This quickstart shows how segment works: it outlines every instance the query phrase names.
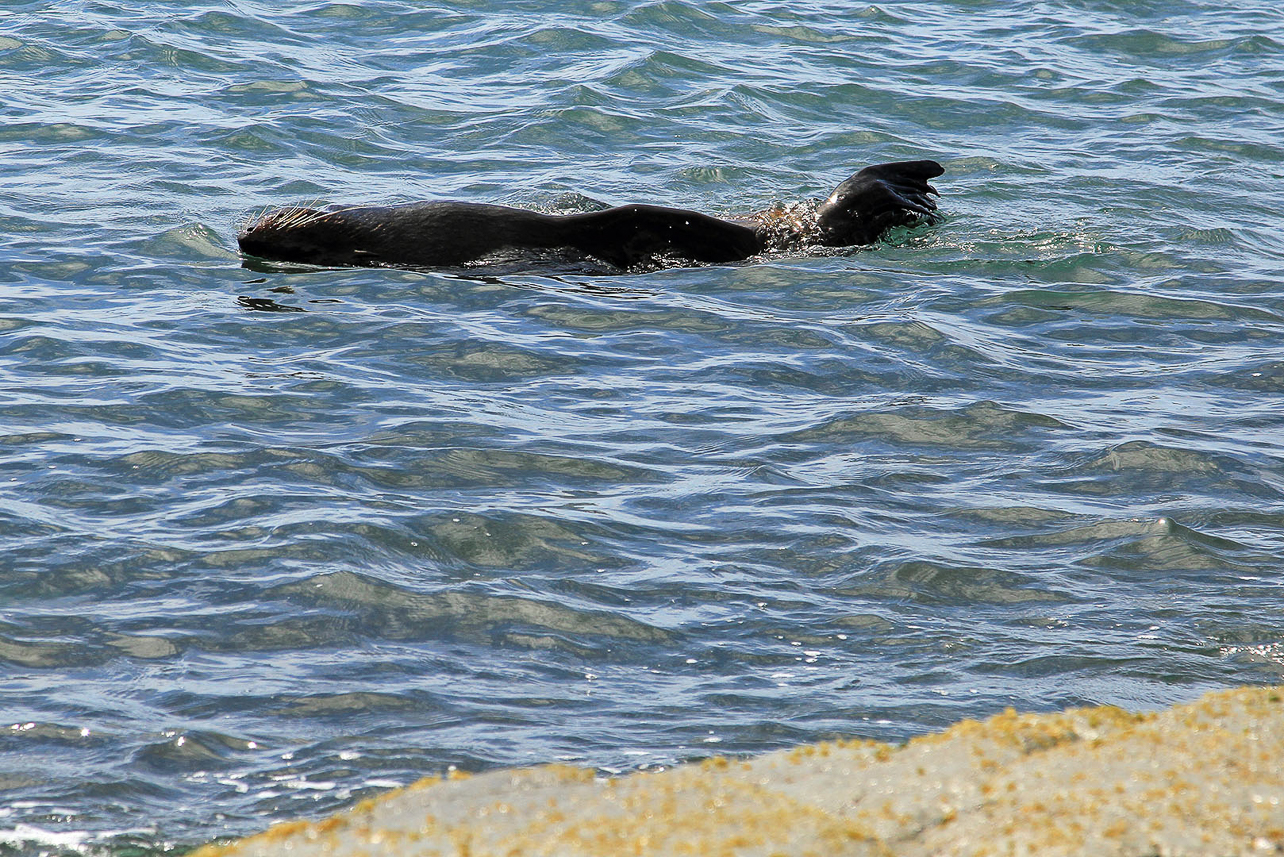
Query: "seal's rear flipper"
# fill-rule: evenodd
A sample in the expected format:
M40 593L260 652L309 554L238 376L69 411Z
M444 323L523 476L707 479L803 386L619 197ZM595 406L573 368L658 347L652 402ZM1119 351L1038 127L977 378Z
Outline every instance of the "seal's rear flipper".
M930 159L877 165L866 167L841 184L817 209L817 222L821 232L821 243L832 246L874 243L887 228L911 223L920 217L933 215L937 208L933 195L940 195L927 181L944 174L944 167Z

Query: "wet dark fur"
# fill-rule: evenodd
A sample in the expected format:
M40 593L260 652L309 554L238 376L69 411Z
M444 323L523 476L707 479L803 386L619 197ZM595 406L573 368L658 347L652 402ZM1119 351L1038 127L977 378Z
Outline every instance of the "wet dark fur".
M324 210L296 207L270 211L246 227L237 238L242 252L273 260L335 266L457 267L505 251L564 251L599 260L623 269L681 261L721 263L746 259L765 251L808 245L843 246L872 243L889 227L907 224L937 210L929 180L945 172L937 162L925 160L870 166L851 177L815 208L802 216L782 217L780 210L729 221L686 210L637 204L588 213L558 216L502 206L460 202L426 202L392 206L358 206Z

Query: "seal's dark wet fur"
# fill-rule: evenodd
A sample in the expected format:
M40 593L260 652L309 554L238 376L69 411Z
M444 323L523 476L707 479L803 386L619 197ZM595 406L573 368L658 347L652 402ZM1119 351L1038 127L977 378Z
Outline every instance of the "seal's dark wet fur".
M237 238L241 249L247 254L272 260L334 266L458 267L506 251L563 251L602 261L622 269L678 262L721 263L746 259L759 253L809 245L842 246L873 243L889 227L907 224L936 210L935 190L927 181L945 172L937 162L924 160L869 166L848 179L806 216L785 218L780 209L729 221L682 209L636 204L581 214L551 215L503 206L461 202L426 202L389 206L357 206L320 210L295 206L271 211L251 223Z

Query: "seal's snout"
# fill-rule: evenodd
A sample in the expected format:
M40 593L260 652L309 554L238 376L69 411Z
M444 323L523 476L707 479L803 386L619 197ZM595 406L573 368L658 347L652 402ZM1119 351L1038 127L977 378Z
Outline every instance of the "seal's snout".
M241 229L237 237L238 245L243 253L264 258L285 261L314 262L320 256L324 256L327 250L325 237L327 213L299 206L292 206L270 211L251 221Z

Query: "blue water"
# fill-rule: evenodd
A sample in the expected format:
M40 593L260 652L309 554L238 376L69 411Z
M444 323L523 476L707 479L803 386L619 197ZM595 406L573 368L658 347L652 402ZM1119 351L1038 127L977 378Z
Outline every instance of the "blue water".
M1275 2L914 2L856 8L832 2L392 2L102 2L5 3L0 20L0 853L146 853L259 831L278 819L319 815L427 774L559 761L623 772L846 735L893 741L1000 710L1106 703L1151 710L1224 686L1280 682L1284 664L1284 14ZM270 205L456 198L554 210L642 200L728 215L822 194L866 163L923 156L943 162L941 224L899 230L875 248L614 276L532 269L456 272L243 268L236 228Z

